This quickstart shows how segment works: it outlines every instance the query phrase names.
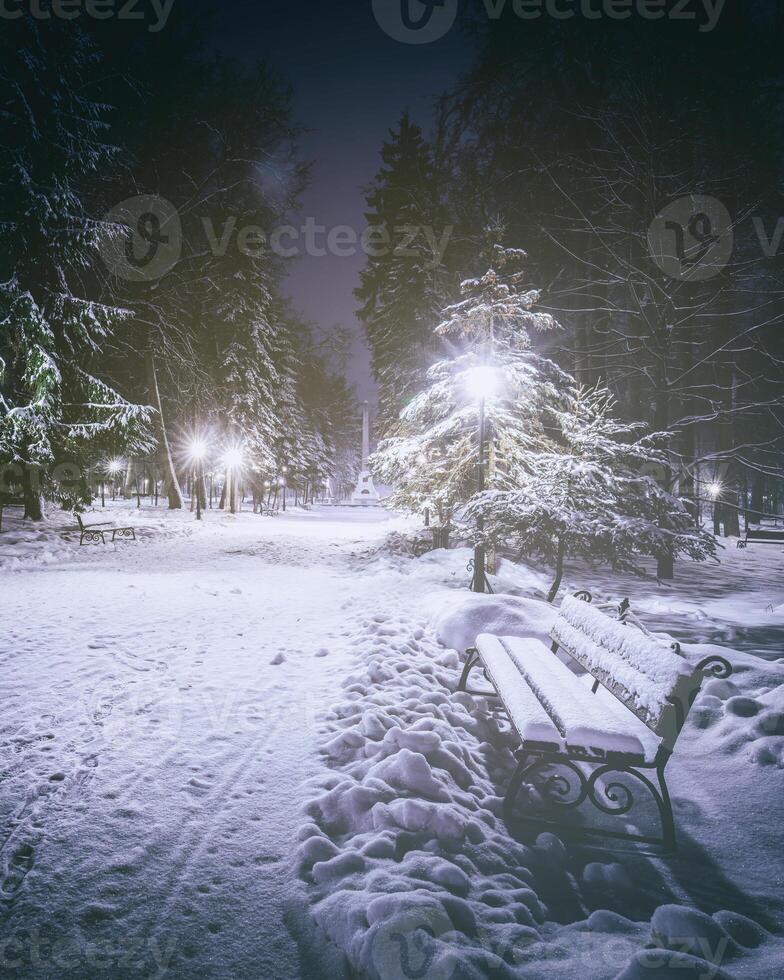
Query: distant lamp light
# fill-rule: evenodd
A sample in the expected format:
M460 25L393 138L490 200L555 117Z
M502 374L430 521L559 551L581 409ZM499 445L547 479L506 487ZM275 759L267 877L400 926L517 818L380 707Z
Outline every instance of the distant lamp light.
M480 365L465 371L464 378L466 390L471 398L477 402L491 398L497 393L499 386L499 374L497 369L488 365Z
M231 446L225 452L223 458L223 463L227 469L233 470L241 468L244 462L244 454L242 448L238 446Z
M206 441L200 438L194 438L189 445L189 454L191 459L195 462L199 462L203 461L207 453L207 446Z
M107 472L110 476L114 476L118 474L122 469L122 460L115 458L108 461L106 468Z
M718 499L721 495L723 491L723 485L719 482L712 482L707 485L707 490L708 496L712 499Z

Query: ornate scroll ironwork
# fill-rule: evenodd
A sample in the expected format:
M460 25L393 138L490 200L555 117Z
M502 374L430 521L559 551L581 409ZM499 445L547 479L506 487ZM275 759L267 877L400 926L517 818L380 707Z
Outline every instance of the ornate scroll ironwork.
M116 537L125 538L131 538L135 541L135 532L133 528L128 527L126 528L117 528L112 531L112 541L114 541Z
M84 529L80 536L80 545L87 543L100 543L105 544L104 532L100 530L94 530Z
M712 675L717 678L722 679L726 679L732 674L733 670L732 666L728 660L718 655L710 655L697 664L696 669Z
M572 829L581 834L605 836L658 845L670 850L675 848L674 821L670 799L663 772L669 754L664 752L650 765L637 766L625 765L620 762L605 762L596 764L591 768L591 763L579 763L562 753L535 754L523 749L519 754L519 762L504 802L505 819L512 819L514 802L523 784L530 784L537 790L544 802L560 809L575 809L587 801L604 814L620 817L631 812L637 801L632 788L618 779L606 780L609 775L625 776L639 782L656 804L661 828L661 837L655 837L582 826ZM561 824L534 816L522 815L516 818L537 825L565 828ZM658 785L641 770L648 769L655 771Z

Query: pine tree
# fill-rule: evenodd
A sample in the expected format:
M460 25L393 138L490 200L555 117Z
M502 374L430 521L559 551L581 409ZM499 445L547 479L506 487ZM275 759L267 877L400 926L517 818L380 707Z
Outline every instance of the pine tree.
M27 518L41 519L40 492L74 506L86 497L86 481L59 482L52 467L67 462L85 466L88 452L110 447L145 450L150 409L129 403L100 376L102 348L125 314L115 304L99 302L89 294L90 271L104 226L90 214L84 198L87 183L97 181L116 153L107 143L107 107L92 95L101 69L94 48L76 26L54 19L43 23L26 15L0 37L0 81L3 89L0 182L3 210L0 220L0 326L0 460L12 463L21 478Z
M694 526L693 518L683 501L664 489L656 478L669 464L666 435L641 435L643 425L622 423L613 417L614 397L600 387L588 390L571 383L563 395L564 408L552 409L551 430L556 433L554 450L544 452L521 449L518 453L515 490L490 490L475 496L466 507L465 518L472 526L482 526L484 539L495 546L513 543L528 555L539 555L555 567L555 576L547 600L554 601L562 581L565 557L579 557L611 564L616 569L641 574L644 568L639 558L686 555L695 561L715 556L715 538Z
M514 451L519 445L542 450L550 447L551 440L542 423L546 405L558 403L560 390L568 379L554 364L533 352L530 333L556 329L557 325L550 314L534 310L540 293L522 287L525 275L518 267L525 256L520 250L494 248L495 267L479 278L467 280L460 286L464 299L445 309L434 334L448 343L455 353L433 365L427 373L427 385L401 413L398 434L382 442L373 460L373 468L381 481L394 487L392 500L397 506L420 509L427 503L436 508L442 520L448 522L454 512L469 500L477 488L477 435L482 414L493 461L488 478L489 487L514 486ZM476 391L476 381L489 366L500 398L491 391Z
M524 286L523 252L495 246L495 268L462 284L463 300L447 309L435 333L449 339L457 353L430 368L427 387L401 414L400 434L385 441L371 461L378 478L394 486L392 503L414 510L435 505L443 522L457 514L476 543L506 544L513 541L529 554L540 554L557 566L552 596L558 591L565 555L581 555L609 561L617 567L638 572L640 555L688 555L698 561L714 553L713 539L697 529L683 503L658 485L652 474L667 465L665 436L642 437L637 426L622 425L612 418L610 397L603 389L580 390L573 378L533 348L532 334L558 328L550 314L536 310L540 292ZM477 440L482 425L489 448L484 492L478 492Z
M449 234L445 212L439 203L439 173L434 163L432 150L406 111L380 152L383 164L367 194L367 224L373 232L373 249L355 295L362 304L358 315L364 324L372 356L372 369L379 388L378 425L383 434L395 422L401 409L420 388L428 365L434 358L436 347L430 325L441 303L443 256L439 251Z

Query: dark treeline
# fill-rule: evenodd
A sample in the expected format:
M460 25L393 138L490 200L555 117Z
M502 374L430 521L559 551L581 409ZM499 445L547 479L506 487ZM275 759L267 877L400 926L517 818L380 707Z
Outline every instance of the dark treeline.
M210 440L210 465L217 465L223 448L242 444L249 482L261 485L285 472L290 485L311 496L349 453L355 427L352 394L341 377L340 350L328 349L280 298L285 263L255 233L284 224L308 178L299 154L288 86L264 63L252 67L207 54L203 40L210 28L180 5L165 32L151 33L128 22L24 18L4 23L0 41L0 462L4 467L4 492L23 492L27 515L40 517L40 495L76 506L89 500L89 467L121 456L129 490L145 478L164 481L170 506L181 505L181 488L189 468L186 444L196 433Z
M383 165L368 195L370 221L380 226L411 225L434 228L435 235L418 234L415 254L372 259L358 291L380 390L382 422L387 433L437 353L430 349L439 308L454 298L459 280L483 272L481 256L488 228L508 245L528 250L531 280L544 287L544 305L564 326L556 341L546 340L551 354L584 385L606 384L614 394L621 417L646 422L653 431L673 431L670 471L663 478L684 498L717 495L726 533L738 533L738 507L760 512L783 512L784 380L782 229L782 16L776 0L726 7L714 30L699 30L699 22L670 19L520 19L508 3L499 20L488 20L484 3L475 4L465 24L480 46L474 66L458 87L438 102L427 138L405 114L382 151ZM431 248L449 228L445 251Z

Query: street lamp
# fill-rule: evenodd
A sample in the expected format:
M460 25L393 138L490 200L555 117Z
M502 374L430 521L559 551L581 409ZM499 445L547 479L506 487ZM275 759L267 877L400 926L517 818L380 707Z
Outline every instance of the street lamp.
M498 371L490 365L479 365L465 372L465 387L472 400L479 403L477 477L477 492L482 493L485 487L485 443L486 439L485 412L486 400L494 396L498 388ZM486 555L484 545L477 542L474 549L472 591L479 593L491 591L486 573ZM477 520L477 530L481 536L484 521L480 516Z
M706 488L709 497L714 500L718 499L721 495L723 491L723 485L717 481L708 484Z
M190 453L190 457L195 467L196 499L196 520L202 520L201 503L203 477L202 472L203 461L207 453L207 444L203 439L197 436L191 441L189 449Z
M116 500L116 492L115 479L122 469L122 462L119 458L114 458L109 460L106 466L106 470L110 478L110 482L112 489L112 500Z
M282 474L278 481L282 491L282 509L285 514L286 511L287 481L288 466L284 466L280 469Z

